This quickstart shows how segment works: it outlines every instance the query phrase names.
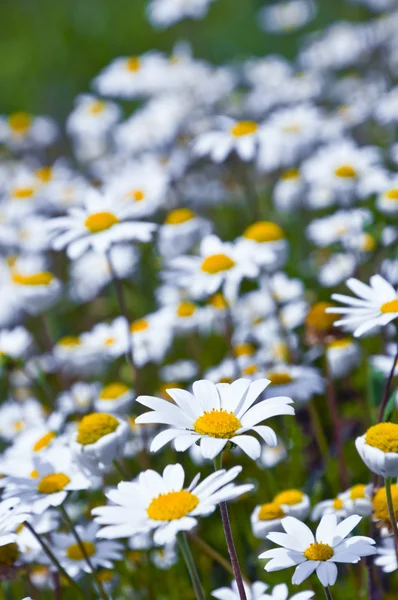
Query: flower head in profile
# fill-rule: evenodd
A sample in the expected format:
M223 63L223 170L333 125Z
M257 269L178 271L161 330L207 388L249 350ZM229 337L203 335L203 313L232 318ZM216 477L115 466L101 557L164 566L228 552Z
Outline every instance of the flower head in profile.
M358 452L367 467L373 472L384 477L398 477L398 424L385 422L376 424L368 429L365 434L356 439L355 444Z
M279 415L293 415L292 399L287 397L276 397L255 403L271 381L264 379L258 379L254 381L247 379L239 379L231 384L225 383L216 384L207 380L196 381L193 385L193 393L180 389L167 389L168 393L175 402L175 406L166 400L149 396L138 396L137 401L153 410L138 417L135 423L157 423L170 425L170 428L158 434L151 443L151 451L155 452L173 439L176 451L185 451L198 441L204 458L212 459L221 452L229 441L235 444L255 461L261 454L261 446L257 439L247 433L251 431L256 432L269 446L276 446L278 442L275 432L270 427L258 424L267 419Z
M199 483L199 473L193 480L189 487L184 488L185 473L183 467L179 464L167 466L161 475L150 469L141 473L135 482L121 482L117 488L108 492L107 497L111 504L107 506L94 508L92 512L97 523L104 526L98 533L98 537L107 538L122 538L153 531L155 544L163 544L173 541L179 531L188 531L197 525L197 517L211 515L218 503L233 499L249 491L254 487L250 484L237 486L231 483L243 469L238 465L228 471L224 469L216 471Z
M333 294L332 298L348 306L327 308L326 312L344 316L333 324L336 326L343 326L354 331L354 336L359 337L375 327L385 326L398 317L398 293L393 286L380 275L375 275L370 278L370 286L369 286L354 278L350 278L347 282L347 286L360 298L355 298L339 294Z
M347 537L362 519L357 515L353 515L338 523L335 514L328 514L323 516L317 528L315 538L312 532L304 523L293 517L287 517L282 520L282 526L286 533L269 533L267 539L283 547L266 551L258 557L262 559L272 559L264 566L267 572L278 571L289 567L296 566L292 580L293 584L299 585L316 570L317 576L324 587L335 585L337 574L337 568L336 563L358 563L361 557L373 555L377 552L374 546L375 542L372 538L361 536Z

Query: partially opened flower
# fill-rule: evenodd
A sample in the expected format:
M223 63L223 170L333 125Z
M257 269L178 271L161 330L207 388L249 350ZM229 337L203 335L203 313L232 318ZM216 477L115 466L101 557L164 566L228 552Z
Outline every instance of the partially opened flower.
M276 571L296 565L295 571L291 583L299 585L316 570L317 576L324 587L335 585L337 574L337 567L335 563L358 563L361 557L375 554L374 540L368 537L360 536L347 537L362 519L358 515L352 515L338 524L335 514L328 514L323 517L317 528L315 537L310 529L303 523L293 517L287 517L282 520L282 526L286 533L269 533L267 538L283 547L264 552L258 557L264 559L272 559L264 566L267 572Z
M140 533L154 531L154 541L158 544L164 544L173 541L179 531L186 531L196 527L198 516L207 516L215 510L217 504L238 497L254 488L251 484L237 486L231 483L241 471L243 467L237 466L229 470L218 470L198 484L200 475L196 476L188 488L184 488L185 472L180 464L166 466L162 475L152 470L143 471L135 482L121 482L116 489L109 491L106 495L110 502L108 506L94 508L92 512L96 522L103 526L97 537L108 538L124 538Z
M398 317L398 294L394 287L380 275L375 275L370 278L370 286L369 286L354 278L348 279L347 286L360 298L355 298L339 294L333 294L332 298L347 305L343 307L333 307L327 308L326 313L340 314L344 317L334 323L335 326L341 326L354 331L354 336L359 337L375 327L385 326Z
M278 442L275 432L270 427L258 424L267 419L279 415L294 415L293 400L287 397L276 397L255 403L270 382L266 379L258 379L252 382L248 379L238 379L233 384L223 383L216 384L207 380L196 381L193 385L193 394L181 389L172 389L166 390L175 402L176 406L165 400L149 396L138 396L137 401L151 409L151 412L145 413L136 419L136 423L158 423L172 426L156 436L151 445L151 451L155 452L173 439L176 451L185 451L195 443L199 443L204 458L212 459L224 449L228 441L234 443L255 461L261 454L261 446L257 439L247 433L251 431L256 432L269 446L276 446Z
M356 439L355 444L358 452L367 467L373 472L384 477L398 477L398 424L392 423L378 423L368 429L366 433Z

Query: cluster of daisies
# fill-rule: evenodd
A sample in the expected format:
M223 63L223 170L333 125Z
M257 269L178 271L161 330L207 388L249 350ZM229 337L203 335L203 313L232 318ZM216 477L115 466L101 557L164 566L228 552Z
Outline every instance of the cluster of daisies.
M396 597L398 590L393 572L398 571L398 402L396 389L398 294L398 146L393 135L398 121L398 13L392 0L355 0L371 11L368 20L337 23L305 39L294 62L275 55L217 67L194 57L189 44L178 42L170 55L155 51L115 59L94 78L90 92L79 96L64 126L74 156L57 156L61 130L51 118L18 112L0 118L0 454L0 575L8 600L55 598L147 599L292 600ZM269 33L279 33L309 24L317 10L314 0L290 0L261 9L258 22ZM166 27L184 18L204 18L211 0L150 0L147 16L155 26Z

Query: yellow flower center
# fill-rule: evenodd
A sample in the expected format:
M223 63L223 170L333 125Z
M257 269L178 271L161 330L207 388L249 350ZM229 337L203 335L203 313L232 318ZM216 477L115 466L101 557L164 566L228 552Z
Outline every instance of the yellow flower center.
M302 130L302 126L298 123L292 123L287 125L286 124L283 128L283 131L286 133L298 133Z
M259 243L263 243L277 241L283 239L285 235L282 229L276 224L271 222L263 221L255 223L248 227L242 235L246 238L255 241Z
M140 64L140 60L138 57L132 56L134 57L129 57L126 62L126 66L127 70L131 72L135 72L139 71L141 65Z
M398 424L391 423L387 422L388 423L380 423L369 428L366 433L365 438L366 443L371 446L379 449L386 453L393 452L398 453Z
M12 197L14 198L23 200L24 199L30 198L34 195L35 191L36 190L32 187L28 186L24 187L17 187L12 190Z
M44 183L48 183L51 179L52 177L53 171L52 167L47 166L37 169L35 172L36 177L41 181Z
M258 124L253 121L240 121L233 126L231 130L232 136L237 137L242 137L248 135L254 134L258 128Z
M196 309L196 305L191 302L181 302L178 307L177 310L177 316L182 318L186 318L192 316Z
M221 272L229 270L235 266L235 262L231 258L225 254L220 253L206 257L203 261L201 266L201 270L209 274L217 274Z
M103 387L98 397L102 400L112 401L129 392L130 388L124 384L120 382L114 382Z
M304 553L305 558L312 561L327 561L334 556L334 550L330 545L321 543L315 542L306 549Z
M273 502L270 503L266 503L261 506L258 516L258 519L262 521L266 521L283 518L286 515L280 505Z
M130 329L131 333L135 333L144 331L148 329L149 328L149 324L147 320L143 319L138 319L140 320L133 321L130 325Z
M362 237L361 249L364 251L371 251L375 249L376 243L374 238L368 233L364 233Z
M254 353L255 349L251 344L246 343L242 343L235 346L234 347L234 351L235 355L239 357L242 356L250 356Z
M398 312L398 298L383 304L380 308L381 313L394 313Z
M294 505L298 504L303 500L304 494L300 490L294 489L289 489L278 494L274 497L273 502L280 505Z
M96 100L91 103L89 107L88 112L93 115L97 115L101 113L105 110L106 106L105 102L100 100Z
M290 180L299 179L300 177L300 173L298 169L294 168L286 170L283 174L282 172L281 179L284 180Z
M209 303L211 306L218 310L224 310L228 308L228 304L224 297L222 293L216 293L210 298Z
M272 350L274 357L282 361L287 361L289 357L289 349L286 343L284 342L277 342L272 345Z
M43 449L47 447L56 436L57 435L53 432L49 432L44 435L34 444L33 449L34 452L38 452Z
M78 429L77 442L83 446L93 444L106 435L114 432L119 425L119 421L112 415L105 413L94 413L84 416L79 424Z
M343 338L332 341L328 345L328 349L339 349L348 347L352 344L352 340L349 338Z
M85 557L81 548L79 544L76 543L71 545L67 548L66 553L69 559L74 561L78 561L85 560ZM96 553L96 548L94 544L90 542L82 541L82 544L84 548L86 555L90 557Z
M53 473L43 477L39 483L37 487L38 491L42 494L51 494L56 493L64 489L66 485L70 482L70 478L66 474L62 473Z
M14 431L19 432L24 429L25 425L25 424L23 420L16 420L13 425Z
M233 378L229 377L222 377L219 379L219 383L227 383L229 384L233 382Z
M316 302L310 309L306 317L306 325L311 328L322 332L326 332L328 330L332 327L334 322L340 317L334 314L326 313L326 309L335 306L334 304L327 302Z
M177 225L186 222L196 217L195 213L191 210L187 208L181 208L171 211L167 216L165 222L167 224L173 225Z
M170 521L182 518L195 509L199 503L199 498L187 490L181 490L158 495L160 496L153 499L147 509L147 514L150 519L158 521Z
M372 501L373 507L373 517L378 520L381 520L388 524L390 524L386 493L386 488L384 487L378 490L374 496ZM391 485L391 491L392 501L394 512L395 517L398 521L398 485L394 484L395 485Z
M40 476L39 472L35 469L31 471L30 476L33 479L38 478Z
M356 178L357 174L355 169L350 165L341 165L335 169L335 175L338 177L347 179L351 179Z
M140 189L134 189L126 194L126 197L134 200L137 202L141 202L145 197L145 193Z
M339 498L335 498L333 502L333 507L335 510L339 510L343 509L343 501Z
M8 119L8 123L10 127L14 133L21 134L26 133L29 129L31 125L31 117L28 113L24 112L16 112L11 114Z
M10 543L4 545L0 547L0 566L4 566L9 567L15 563L19 556L19 552L18 547L16 543Z
M92 214L87 217L84 223L86 228L92 233L98 233L109 229L116 224L119 223L119 219L112 213L105 211Z
M81 345L81 340L76 336L65 336L58 341L57 344L63 347L72 348Z
M213 409L210 411L205 411L204 414L197 418L194 424L194 430L201 435L207 435L211 437L227 439L233 437L237 430L241 428L241 423L233 413L222 409Z
M104 341L104 345L106 346L110 346L114 344L116 342L116 338L114 337L109 337Z
M12 276L12 280L15 284L19 285L30 286L48 286L54 279L53 273L48 272L44 271L31 274L25 274L14 272Z
M258 372L258 367L254 364L250 364L252 365L249 365L242 370L242 374L245 375L253 375Z
M359 499L365 499L366 497L365 492L366 488L366 484L358 484L350 488L350 499L354 500Z
M291 383L293 380L289 373L285 372L272 372L267 374L267 378L270 380L273 385L283 385Z
M396 201L398 200L398 188L392 188L394 189L390 189L385 195L388 199Z

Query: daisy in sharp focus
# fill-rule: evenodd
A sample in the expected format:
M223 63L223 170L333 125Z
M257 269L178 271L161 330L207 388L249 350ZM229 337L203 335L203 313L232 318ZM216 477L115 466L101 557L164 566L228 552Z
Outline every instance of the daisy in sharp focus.
M312 532L304 523L293 517L287 517L282 520L282 526L286 533L269 533L267 538L283 548L272 549L260 554L259 559L272 559L264 566L267 572L278 571L289 567L296 566L295 572L291 583L299 585L316 570L317 576L324 587L335 585L337 577L337 567L335 563L357 563L363 557L372 555L376 553L375 542L372 538L361 536L347 537L362 519L358 515L352 515L337 525L336 515L330 514L323 517L317 528L315 538Z
M254 431L270 446L277 446L277 436L270 427L258 424L267 419L279 415L294 415L293 400L287 397L278 397L256 402L270 382L266 379L258 379L252 382L248 379L239 379L232 383L214 383L207 380L196 381L193 385L193 393L179 389L167 389L168 394L173 398L176 406L164 400L149 396L139 396L136 401L153 410L137 417L136 423L158 423L172 426L157 435L151 443L151 452L157 451L172 440L177 451L185 451L195 443L199 443L204 458L213 459L221 452L229 441L237 445L251 458L255 460L261 455L261 446L257 439L247 433Z
M373 472L386 478L393 477L398 477L398 424L386 422L382 422L370 427L365 434L359 437L355 441L355 445L360 456L368 468Z
M326 309L326 313L339 314L344 316L333 324L336 326L341 326L354 331L353 336L359 337L375 327L385 326L398 317L398 293L392 285L379 275L375 275L370 278L370 287L355 278L351 278L347 281L347 285L359 298L350 297L345 295L337 294L332 295L333 299L347 305L343 307L330 307Z
M111 248L111 244L134 240L140 242L149 242L157 226L152 223L132 221L130 207L125 203L118 203L112 198L102 196L97 190L91 190L86 195L83 208L71 208L68 216L51 219L48 223L48 229L52 245L55 250L60 250L66 247L69 258L75 259L79 257L91 248L99 252L105 252Z
M111 505L95 508L91 511L97 523L103 526L98 533L98 537L111 539L129 537L135 534L153 531L155 544L163 544L173 541L179 531L189 531L197 525L197 517L206 516L214 512L218 503L233 499L253 489L251 484L237 486L231 483L241 471L243 467L237 466L227 471L223 469L217 471L199 483L200 474L196 475L188 489L184 487L185 472L181 464L167 465L162 475L152 470L147 470L141 473L135 482L121 482L116 489L109 491L106 495Z

